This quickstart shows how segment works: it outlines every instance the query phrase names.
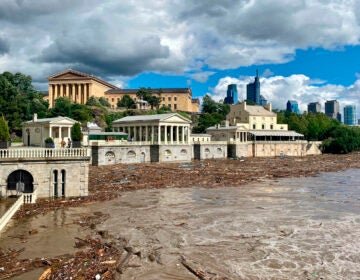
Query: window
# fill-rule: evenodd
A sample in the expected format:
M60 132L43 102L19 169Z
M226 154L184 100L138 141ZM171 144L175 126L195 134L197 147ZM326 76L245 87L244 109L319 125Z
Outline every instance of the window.
M112 98L112 102L114 102L114 98Z
M270 127L270 129L273 129L273 124L271 124Z
M119 99L121 98L117 98L117 101L121 100Z
M171 104L167 104L169 105L167 106L171 108Z
M174 101L177 101L177 97L174 97Z
M61 170L61 196L64 197L65 197L65 186L66 176L66 172L65 170Z
M177 104L174 104L174 108L176 111L177 107Z
M165 97L163 97L162 100L165 101Z
M253 129L256 129L256 125L254 123L253 125Z
M168 101L171 101L171 97L168 97Z
M54 170L53 173L53 195L54 197L58 197L58 170Z
M265 129L265 124L262 124L262 129Z

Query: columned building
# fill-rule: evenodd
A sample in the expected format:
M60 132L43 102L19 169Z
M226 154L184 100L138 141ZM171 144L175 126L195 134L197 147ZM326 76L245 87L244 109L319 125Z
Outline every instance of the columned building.
M168 114L144 115L124 117L113 122L112 125L114 131L121 132L128 134L128 141L141 141L150 142L150 144L187 144L190 140L190 127L191 121L176 113L172 113Z
M139 105L140 109L146 109L144 101L137 98L136 94L139 89L121 89L95 76L70 69L54 74L48 77L49 84L47 100L48 98L50 109L54 106L56 98L65 97L69 98L71 102L82 104L86 104L86 103L92 95L97 98L103 97L107 100L112 108L117 108L118 101L119 101L126 95L128 95ZM192 92L191 88L159 88L157 89L149 89L152 95L159 97L161 101L160 106L164 105L169 107L174 111L182 111L190 113L199 113L200 100L196 98L192 98Z
M25 146L34 146L45 147L45 139L49 137L53 138L55 145L58 146L62 140L67 141L71 136L71 127L77 122L71 118L58 116L60 117L38 119L36 114L34 114L33 120L22 123L22 134L23 142Z
M94 76L80 72L70 69L60 72L48 77L49 85L48 93L49 107L51 108L55 105L55 100L60 97L67 97L73 102L81 104L85 104L91 96L99 97L103 97L105 92L111 89L117 89L117 87L102 80Z

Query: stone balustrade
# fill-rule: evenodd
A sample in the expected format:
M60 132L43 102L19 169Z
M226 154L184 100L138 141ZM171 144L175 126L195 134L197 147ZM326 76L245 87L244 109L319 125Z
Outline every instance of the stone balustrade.
M0 149L0 159L28 158L77 158L90 157L90 150L86 148L17 148L13 149Z

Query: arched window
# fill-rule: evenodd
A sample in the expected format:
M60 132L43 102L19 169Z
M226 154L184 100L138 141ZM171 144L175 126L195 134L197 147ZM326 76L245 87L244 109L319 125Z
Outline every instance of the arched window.
M64 197L65 197L65 190L66 176L66 172L65 170L61 170L61 196Z
M181 155L186 155L187 153L186 149L182 149L180 152Z
M207 154L211 153L210 152L209 148L206 148L204 152Z
M221 148L217 148L217 153L220 154L222 153L222 149Z
M164 153L166 156L170 156L172 153L170 152L172 151L168 149L164 151Z
M135 151L131 150L127 153L127 155L129 158L133 158L137 156L136 155Z
M53 195L54 197L58 197L58 170L53 170Z

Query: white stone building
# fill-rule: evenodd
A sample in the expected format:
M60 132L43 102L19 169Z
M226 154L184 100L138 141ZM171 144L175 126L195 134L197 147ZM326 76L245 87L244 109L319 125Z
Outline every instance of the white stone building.
M32 146L45 147L45 139L49 137L53 138L56 147L60 147L60 142L64 139L66 143L69 137L71 139L71 127L77 122L71 118L58 116L60 117L38 119L36 114L34 114L33 120L22 123L22 139L25 146Z

